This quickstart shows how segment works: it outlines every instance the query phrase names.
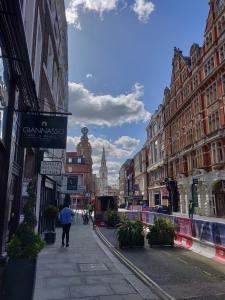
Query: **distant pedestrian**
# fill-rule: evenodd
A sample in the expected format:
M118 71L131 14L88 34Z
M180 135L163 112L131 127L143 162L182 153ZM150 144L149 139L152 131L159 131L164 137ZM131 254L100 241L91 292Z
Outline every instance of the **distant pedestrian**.
M89 219L92 215L92 213L94 208L92 203L90 201L87 205L87 209L89 214Z
M69 247L69 233L74 214L72 209L69 208L69 204L67 202L64 207L60 212L60 219L62 226L62 246L65 246L64 241L66 235L66 247Z
M194 204L192 200L189 200L189 206L188 204L189 212L189 218L193 218L194 210Z

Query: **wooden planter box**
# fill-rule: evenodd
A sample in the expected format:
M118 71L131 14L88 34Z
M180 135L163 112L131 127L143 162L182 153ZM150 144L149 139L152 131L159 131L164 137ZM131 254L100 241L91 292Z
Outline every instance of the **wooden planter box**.
M120 242L119 243L119 247L122 248L140 248L144 247L144 236L140 237L140 240L133 242L126 243Z
M148 239L148 243L150 246L151 248L154 245L159 245L163 246L164 245L168 245L173 246L174 244L174 240L169 237L162 237L153 235Z

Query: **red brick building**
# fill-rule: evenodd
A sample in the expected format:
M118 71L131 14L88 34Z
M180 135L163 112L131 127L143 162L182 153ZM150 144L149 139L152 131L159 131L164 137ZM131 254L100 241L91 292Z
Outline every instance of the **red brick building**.
M208 3L210 7L204 35L204 44L201 46L193 44L190 49L190 53L188 57L184 56L180 49L175 48L172 64L172 72L170 88L165 88L165 97L164 101L166 154L168 161L168 176L172 178L176 179L180 196L179 201L179 208L181 212L187 213L187 208L189 199L193 199L195 203L197 213L204 215L225 216L225 164L224 156L225 134L225 86L225 4L223 0L213 0Z
M85 206L90 199L93 192L92 177L92 160L91 156L92 152L92 149L87 136L88 131L86 127L82 129L82 135L80 141L77 146L77 152L66 152L66 160L65 169L66 177L64 181L64 188L65 192L70 193L72 201L72 205L76 203L80 206Z

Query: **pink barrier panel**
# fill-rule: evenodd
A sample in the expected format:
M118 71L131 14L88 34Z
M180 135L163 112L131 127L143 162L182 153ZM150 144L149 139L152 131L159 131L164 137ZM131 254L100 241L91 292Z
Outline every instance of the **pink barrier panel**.
M192 236L192 223L191 219L183 218L179 217L175 217L177 218L174 218L174 223L176 232L179 233L187 235Z

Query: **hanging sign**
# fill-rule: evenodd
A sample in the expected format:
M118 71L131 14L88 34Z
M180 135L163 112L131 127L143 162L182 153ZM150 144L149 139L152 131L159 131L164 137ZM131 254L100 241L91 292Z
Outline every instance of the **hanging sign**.
M53 175L57 176L61 175L62 166L62 162L60 161L42 161L41 163L40 174L43 175Z
M22 113L21 130L21 146L29 148L42 148L61 149L66 149L67 127L67 117L52 116L40 115L28 114Z
M67 190L72 191L77 191L78 183L78 176L68 176L67 179Z

